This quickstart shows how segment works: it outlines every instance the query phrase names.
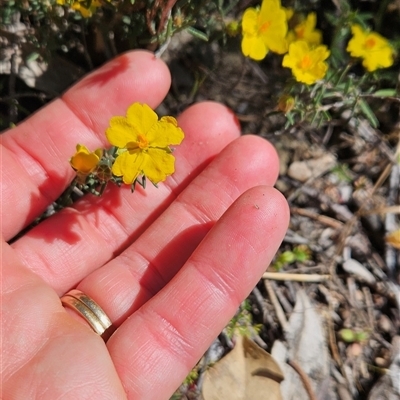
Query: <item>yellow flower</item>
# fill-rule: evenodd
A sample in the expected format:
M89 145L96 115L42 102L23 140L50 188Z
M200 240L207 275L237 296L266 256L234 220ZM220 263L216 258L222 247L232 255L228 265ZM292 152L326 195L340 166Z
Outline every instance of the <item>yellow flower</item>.
M166 177L174 172L174 165L175 159L171 153L171 149L167 146L180 144L184 137L183 131L177 126L177 122L175 118L167 116L163 117L159 120L157 114L146 104L135 103L128 108L126 117L119 116L111 118L110 122L110 126L106 131L106 135L109 142L120 149L111 170L115 176L122 176L124 184L133 184L140 174L146 176L151 182L155 184L166 179Z
M76 147L76 152L74 156L70 159L70 163L74 170L79 174L83 175L87 175L94 171L100 160L102 156L102 149L98 149L91 153L85 146L78 144Z
M353 35L352 39L348 42L347 50L352 57L359 57L363 58L362 65L370 72L374 71L379 68L387 68L394 64L394 52L387 39L375 32L369 32L365 31L358 25L352 25L351 30Z
M306 19L295 26L293 31L288 32L288 39L289 43L290 43L296 40L302 40L306 42L311 45L318 45L322 43L322 35L321 30L315 29L316 25L316 15L317 14L313 13L308 14Z
M285 67L291 68L293 74L298 82L302 82L310 85L323 78L327 72L328 66L324 61L329 57L330 53L325 45L321 45L314 48L310 47L306 41L297 41L290 44L288 53L284 56L282 64Z
M287 22L288 21L290 21L294 14L294 9L287 7L282 7L282 8L285 12Z
M101 4L100 0L92 0L89 8L85 7L84 3L88 3L84 0L57 0L57 4L70 6L73 10L79 11L84 18L88 18L92 16L93 13L96 9L97 8L101 6ZM106 0L109 1L111 0Z
M247 8L243 16L242 25L243 37L241 45L242 51L244 55L256 60L262 60L270 50L279 54L284 54L287 50L287 43L285 38L287 31L286 11L282 8L279 0L264 0L261 5L261 9Z

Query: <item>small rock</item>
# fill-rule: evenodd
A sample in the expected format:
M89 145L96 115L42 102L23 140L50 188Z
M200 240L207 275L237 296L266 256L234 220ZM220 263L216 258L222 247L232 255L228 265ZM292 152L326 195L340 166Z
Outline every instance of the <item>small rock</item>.
M382 314L380 318L379 317L378 325L380 329L381 330L386 333L390 333L390 332L394 331L394 326L391 320L386 315Z
M348 273L353 275L360 280L368 283L372 285L376 282L375 278L369 270L362 265L362 264L355 260L350 258L345 261L342 266L344 270Z
M342 185L344 186L339 186L340 200L338 201L342 204L347 204L347 203L351 198L353 192L353 188L349 185Z
M380 357L376 357L375 360L375 365L378 367L383 368L387 368L388 364L387 360L383 359L385 358Z
M288 176L301 182L304 182L313 177L319 176L332 169L336 162L335 156L331 154L327 154L319 158L301 161L296 161L291 164L288 169Z

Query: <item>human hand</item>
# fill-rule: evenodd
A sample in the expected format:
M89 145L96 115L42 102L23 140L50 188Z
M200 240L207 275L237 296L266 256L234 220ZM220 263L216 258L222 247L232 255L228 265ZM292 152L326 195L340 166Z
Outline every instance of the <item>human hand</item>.
M149 184L145 191L139 188L132 194L129 189L109 185L102 198L88 195L29 230L10 245L6 241L11 239L45 210L67 187L75 174L67 162L79 142L93 149L106 146L104 132L111 116L124 114L130 103L141 102L156 107L167 93L171 77L165 64L147 52L137 51L120 56L79 82L61 98L51 103L19 126L1 135L2 255L2 387L4 399L168 399L235 312L240 303L251 291L270 262L282 239L288 224L289 212L283 196L272 187L278 175L278 158L268 141L254 136L239 137L239 127L233 114L222 105L208 102L190 107L177 119L185 134L185 140L176 150L176 172L156 189ZM97 302L112 321L115 332L106 342L92 330L83 318L61 306L60 297L72 288L78 288Z

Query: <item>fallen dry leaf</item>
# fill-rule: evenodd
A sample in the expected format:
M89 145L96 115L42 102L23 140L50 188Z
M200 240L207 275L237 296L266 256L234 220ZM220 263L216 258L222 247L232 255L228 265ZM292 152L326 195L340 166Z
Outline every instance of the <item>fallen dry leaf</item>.
M280 389L280 383L284 378L280 368L272 356L249 339L238 335L235 348L206 372L202 390L203 400L219 400L223 399L238 400L259 399L282 400Z

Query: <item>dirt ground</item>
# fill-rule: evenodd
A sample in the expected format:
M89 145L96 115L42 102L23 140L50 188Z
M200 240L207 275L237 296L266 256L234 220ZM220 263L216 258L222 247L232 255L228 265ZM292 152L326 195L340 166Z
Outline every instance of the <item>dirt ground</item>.
M399 102L381 101L377 106L377 114L381 123L378 129L374 129L364 120L349 119L346 115L341 115L319 128L306 123L300 123L285 129L285 116L275 113L279 93L288 77L273 58L257 63L243 58L239 53L211 46L202 46L183 35L176 46L173 42L164 57L169 64L173 75L172 91L159 111L178 113L189 104L203 100L215 100L230 106L240 118L244 134L260 135L274 144L280 156L280 176L276 186L287 197L291 210L291 223L280 252L290 251L297 246L306 246L310 256L309 260L284 265L278 272L271 266L268 272L277 272L260 281L249 298L254 323L263 326L258 334L253 333L258 344L274 355L274 343L285 342L291 359L300 360L316 399L399 399L400 371L400 268L400 253L384 237L399 227L400 131ZM289 388L282 388L285 399L308 399L312 396L300 381L300 389L292 379ZM314 337L311 345L320 350L315 354L306 345L290 346L290 337ZM197 398L188 385L181 387L181 398ZM307 306L299 306L296 301L299 292L306 294ZM300 325L291 321L296 310L304 316ZM317 312L313 317L307 317L307 307ZM223 336L215 342L227 349ZM315 336L316 325L322 326L319 336ZM316 374L315 365L326 372ZM326 359L320 366L322 354L326 354Z

